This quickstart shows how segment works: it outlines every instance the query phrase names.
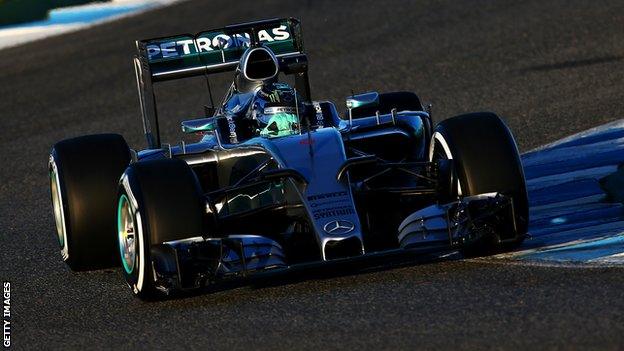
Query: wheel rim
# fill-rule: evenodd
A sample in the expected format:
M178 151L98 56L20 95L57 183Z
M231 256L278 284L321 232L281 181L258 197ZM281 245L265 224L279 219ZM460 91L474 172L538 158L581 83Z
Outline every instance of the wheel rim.
M443 136L439 132L435 132L432 138L429 151L429 161L433 161L437 159L452 159L453 157Z
M435 132L432 137L429 150L429 160L432 162L439 159L454 159L447 142L439 132ZM457 179L457 191L459 196L463 195L461 185L459 179Z
M53 209L56 227L57 240L62 250L61 252L64 260L68 258L67 241L65 218L61 192L60 181L56 164L52 156L50 159L50 186Z
M129 274L133 272L136 260L136 235L137 231L136 225L135 214L127 196L124 194L119 199L117 216L118 220L118 236L121 259L125 271Z

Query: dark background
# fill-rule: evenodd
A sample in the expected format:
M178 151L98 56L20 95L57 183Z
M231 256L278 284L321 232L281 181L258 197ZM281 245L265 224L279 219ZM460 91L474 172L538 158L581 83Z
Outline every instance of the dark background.
M0 60L0 277L12 281L13 343L16 348L129 348L166 347L271 349L276 348L455 348L459 349L498 348L621 349L624 345L624 270L617 268L551 267L495 263L480 260L433 263L335 276L303 276L301 281L285 281L269 287L249 286L178 300L147 304L132 298L118 269L76 274L69 271L61 261L56 242L47 179L47 158L50 147L56 140L89 133L114 132L123 134L134 148L144 147L131 59L136 39L196 31L228 24L278 16L301 17L309 57L313 98L333 100L340 106L351 91L412 89L433 106L435 120L470 111L489 110L499 113L509 125L524 151L578 131L620 118L624 103L622 85L624 62L624 1L226 1L216 0L187 2L90 29L1 51ZM171 89L159 89L163 120L173 132L180 117L199 115L207 96L189 92L203 82L195 80L190 90L172 82ZM229 77L222 76L213 83L224 88Z

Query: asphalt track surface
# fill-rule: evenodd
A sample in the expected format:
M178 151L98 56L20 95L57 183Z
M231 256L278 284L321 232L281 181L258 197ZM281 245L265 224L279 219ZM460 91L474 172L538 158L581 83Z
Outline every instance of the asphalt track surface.
M339 102L353 90L413 90L433 104L434 118L440 119L468 111L493 110L505 118L523 151L566 135L622 117L624 106L624 3L620 1L363 1L192 1L79 32L0 51L0 278L12 282L12 342L15 349L187 348L220 349L622 349L624 345L624 269L616 268L547 267L482 261L448 261L410 264L383 269L355 269L301 274L293 279L281 279L158 303L143 303L131 296L118 269L72 274L61 261L54 233L46 167L49 148L59 139L90 133L121 132L136 149L143 146L131 59L134 39L195 31L242 21L279 16L297 16L303 20L306 45L311 61L311 80L314 97ZM197 115L204 100L173 85L160 91L160 99L173 102L162 114Z

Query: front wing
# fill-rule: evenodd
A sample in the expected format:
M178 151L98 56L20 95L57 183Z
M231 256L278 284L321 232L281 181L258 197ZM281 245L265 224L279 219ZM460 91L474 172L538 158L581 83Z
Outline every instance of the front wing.
M154 278L157 288L166 294L176 291L192 290L221 281L246 277L265 272L291 270L311 263L289 265L285 252L279 243L269 238L256 235L232 235L222 238L212 238L196 237L153 245L151 249ZM409 252L416 254L443 253L459 249L464 246L474 244L486 236L495 235L501 240L506 240L499 233L515 233L514 211L512 199L498 193L487 193L463 198L447 204L430 206L415 212L406 218L398 229L399 249L369 253L356 257L310 262L315 265L348 260L359 260Z

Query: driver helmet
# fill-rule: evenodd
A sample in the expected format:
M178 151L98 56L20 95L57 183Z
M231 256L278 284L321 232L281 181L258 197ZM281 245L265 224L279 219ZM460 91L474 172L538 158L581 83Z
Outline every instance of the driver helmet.
M288 84L280 83L273 83L262 87L256 92L252 106L252 118L257 122L260 136L277 137L295 134L300 131L300 118L297 116L303 113L303 105L300 98L296 96L295 91Z

